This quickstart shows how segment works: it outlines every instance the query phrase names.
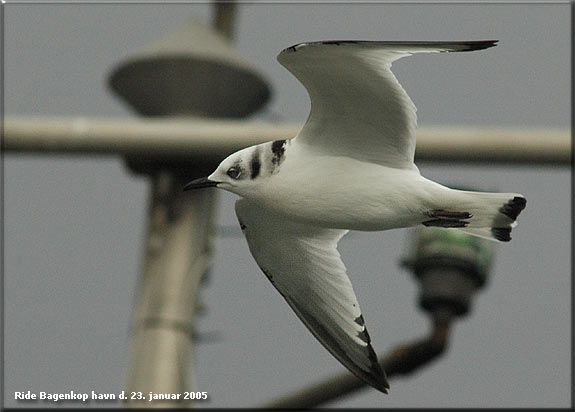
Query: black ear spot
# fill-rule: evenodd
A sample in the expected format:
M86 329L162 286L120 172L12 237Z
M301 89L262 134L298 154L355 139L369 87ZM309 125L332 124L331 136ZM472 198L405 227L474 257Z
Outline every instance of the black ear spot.
M286 140L278 140L273 142L271 148L273 157L272 158L272 164L277 166L278 165L282 162L284 157Z
M253 155L250 162L251 168L251 174L249 178L254 179L259 176L261 167L261 162L259 156L259 152L256 150L253 154Z

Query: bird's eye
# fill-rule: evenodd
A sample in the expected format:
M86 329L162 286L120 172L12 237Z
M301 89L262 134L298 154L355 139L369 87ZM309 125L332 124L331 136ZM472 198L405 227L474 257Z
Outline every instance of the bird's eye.
M241 172L239 168L235 167L232 167L227 170L226 174L233 179L238 179L240 176Z

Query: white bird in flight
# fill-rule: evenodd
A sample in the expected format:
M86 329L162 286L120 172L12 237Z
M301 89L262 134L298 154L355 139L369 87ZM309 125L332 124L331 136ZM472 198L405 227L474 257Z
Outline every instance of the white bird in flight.
M241 196L235 203L236 213L250 250L259 267L311 332L335 358L366 383L385 393L389 387L386 374L378 362L356 297L337 248L338 241L350 230L375 231L419 225L458 229L473 235L504 242L511 239L510 232L527 201L522 195L511 193L483 193L451 189L422 177L414 163L416 116L416 107L391 71L391 62L416 53L473 51L495 46L497 41L433 42L324 41L298 44L284 49L276 58L306 87L311 99L311 112L303 128L294 138L255 145L236 152L223 160L210 176L191 181L183 189L218 187Z

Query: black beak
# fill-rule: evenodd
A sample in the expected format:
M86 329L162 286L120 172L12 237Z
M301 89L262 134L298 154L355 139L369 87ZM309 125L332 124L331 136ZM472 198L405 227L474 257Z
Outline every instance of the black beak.
M213 187L217 186L218 182L210 180L206 177L204 177L197 179L193 180L185 185L183 189L185 191L193 189L199 189L204 188Z

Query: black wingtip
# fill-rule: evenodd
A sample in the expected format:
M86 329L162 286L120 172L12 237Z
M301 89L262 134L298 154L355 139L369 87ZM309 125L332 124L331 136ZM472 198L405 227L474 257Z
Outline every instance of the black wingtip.
M382 367L377 363L370 367L370 371L361 371L359 374L358 371L351 371L359 378L363 380L372 387L377 390L383 393L387 394L390 387L386 374Z
M379 377L377 382L377 386L373 386L376 387L374 388L385 394L388 394L388 390L390 389L390 386L385 373L382 368L382 370L380 370L384 373Z
M463 47L465 48L460 51L469 51L480 50L488 48L497 46L498 41L500 40L481 40L477 41L472 41L462 42Z
M389 383L387 379L387 375L385 371L378 361L377 356L372 346L368 341L368 346L369 358L371 362L370 373L366 373L362 378L373 387L378 390L382 392L387 394L390 387Z
M374 376L369 382L372 387L377 390L387 395L390 388L385 372L384 373L382 369L383 374L381 375Z

